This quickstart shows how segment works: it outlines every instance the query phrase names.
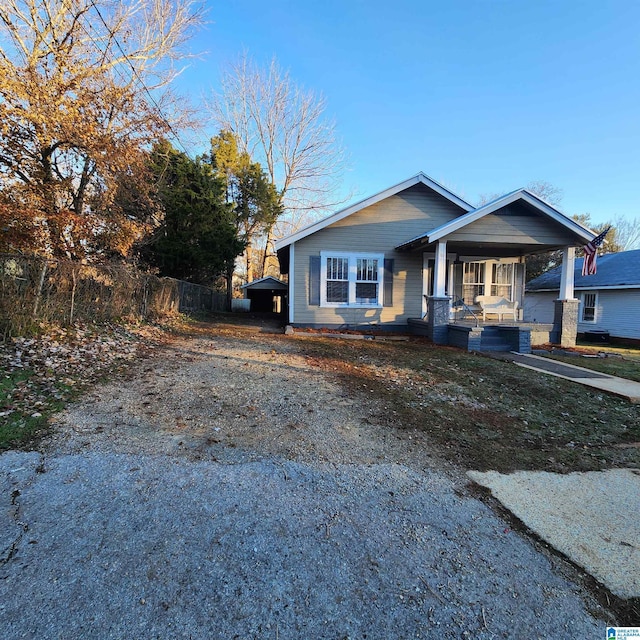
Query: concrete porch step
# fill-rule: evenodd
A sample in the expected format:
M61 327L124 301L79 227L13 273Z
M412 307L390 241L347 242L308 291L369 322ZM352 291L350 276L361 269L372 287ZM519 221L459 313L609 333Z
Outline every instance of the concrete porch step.
M480 351L503 352L508 352L512 350L512 346L507 342L506 342L498 329L493 327L486 327L482 333L480 345Z
M502 343L506 342L503 337L498 334L488 336L483 334L481 340L482 344Z
M508 352L512 351L512 347L508 344L503 342L497 342L490 344L482 343L480 347L480 352Z

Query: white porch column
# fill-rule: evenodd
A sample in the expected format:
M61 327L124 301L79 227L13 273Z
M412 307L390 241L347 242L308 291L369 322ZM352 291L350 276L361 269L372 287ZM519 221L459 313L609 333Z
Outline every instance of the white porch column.
M563 256L561 274L559 300L574 300L574 278L575 256L575 247L566 246L563 251Z
M288 296L287 296L289 320L289 324L294 324L295 302L295 242L292 242L289 248L290 263L289 264L288 287Z
M424 318L427 313L427 297L429 294L429 283L430 279L429 266L429 259L427 254L423 252L422 282L422 318Z
M447 243L443 240L438 240L436 247L434 277L434 288L433 295L437 298L444 298L446 294L445 288L446 286L446 264L447 258L446 247Z

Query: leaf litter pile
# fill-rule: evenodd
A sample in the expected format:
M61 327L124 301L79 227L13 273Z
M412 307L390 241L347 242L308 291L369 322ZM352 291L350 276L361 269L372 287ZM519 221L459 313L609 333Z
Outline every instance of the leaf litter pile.
M148 353L163 342L164 330L152 325L132 326L111 325L98 328L79 324L69 328L48 327L38 337L18 337L0 346L0 450L18 446L28 446L46 431L49 417L87 385L107 376L119 373L138 356Z

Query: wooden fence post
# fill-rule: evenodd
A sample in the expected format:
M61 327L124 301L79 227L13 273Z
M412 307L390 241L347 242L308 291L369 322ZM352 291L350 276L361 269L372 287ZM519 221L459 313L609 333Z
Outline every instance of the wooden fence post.
M77 284L77 278L76 271L73 266L71 271L72 277L72 285L71 300L70 309L69 324L72 325L73 321L75 301L76 288Z
M37 314L40 300L41 298L48 265L47 261L45 259L41 270L38 288L36 294L32 317L34 321L37 317Z

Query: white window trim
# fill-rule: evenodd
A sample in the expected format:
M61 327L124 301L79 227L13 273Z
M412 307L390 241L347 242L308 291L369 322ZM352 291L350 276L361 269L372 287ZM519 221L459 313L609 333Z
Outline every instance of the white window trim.
M585 291L581 293L580 303L579 318L579 323L590 324L596 324L598 321L598 292L593 290L589 291ZM594 316L593 320L588 320L584 319L585 303L585 297L588 295L594 295Z
M380 253L376 253L329 251L321 251L320 288L320 307L365 308L382 308L383 304L384 280L384 254ZM378 303L359 303L355 302L356 283L357 271L357 258L373 259L378 260ZM327 288L327 258L347 258L349 262L349 271L348 302L344 303L328 302L326 298Z

